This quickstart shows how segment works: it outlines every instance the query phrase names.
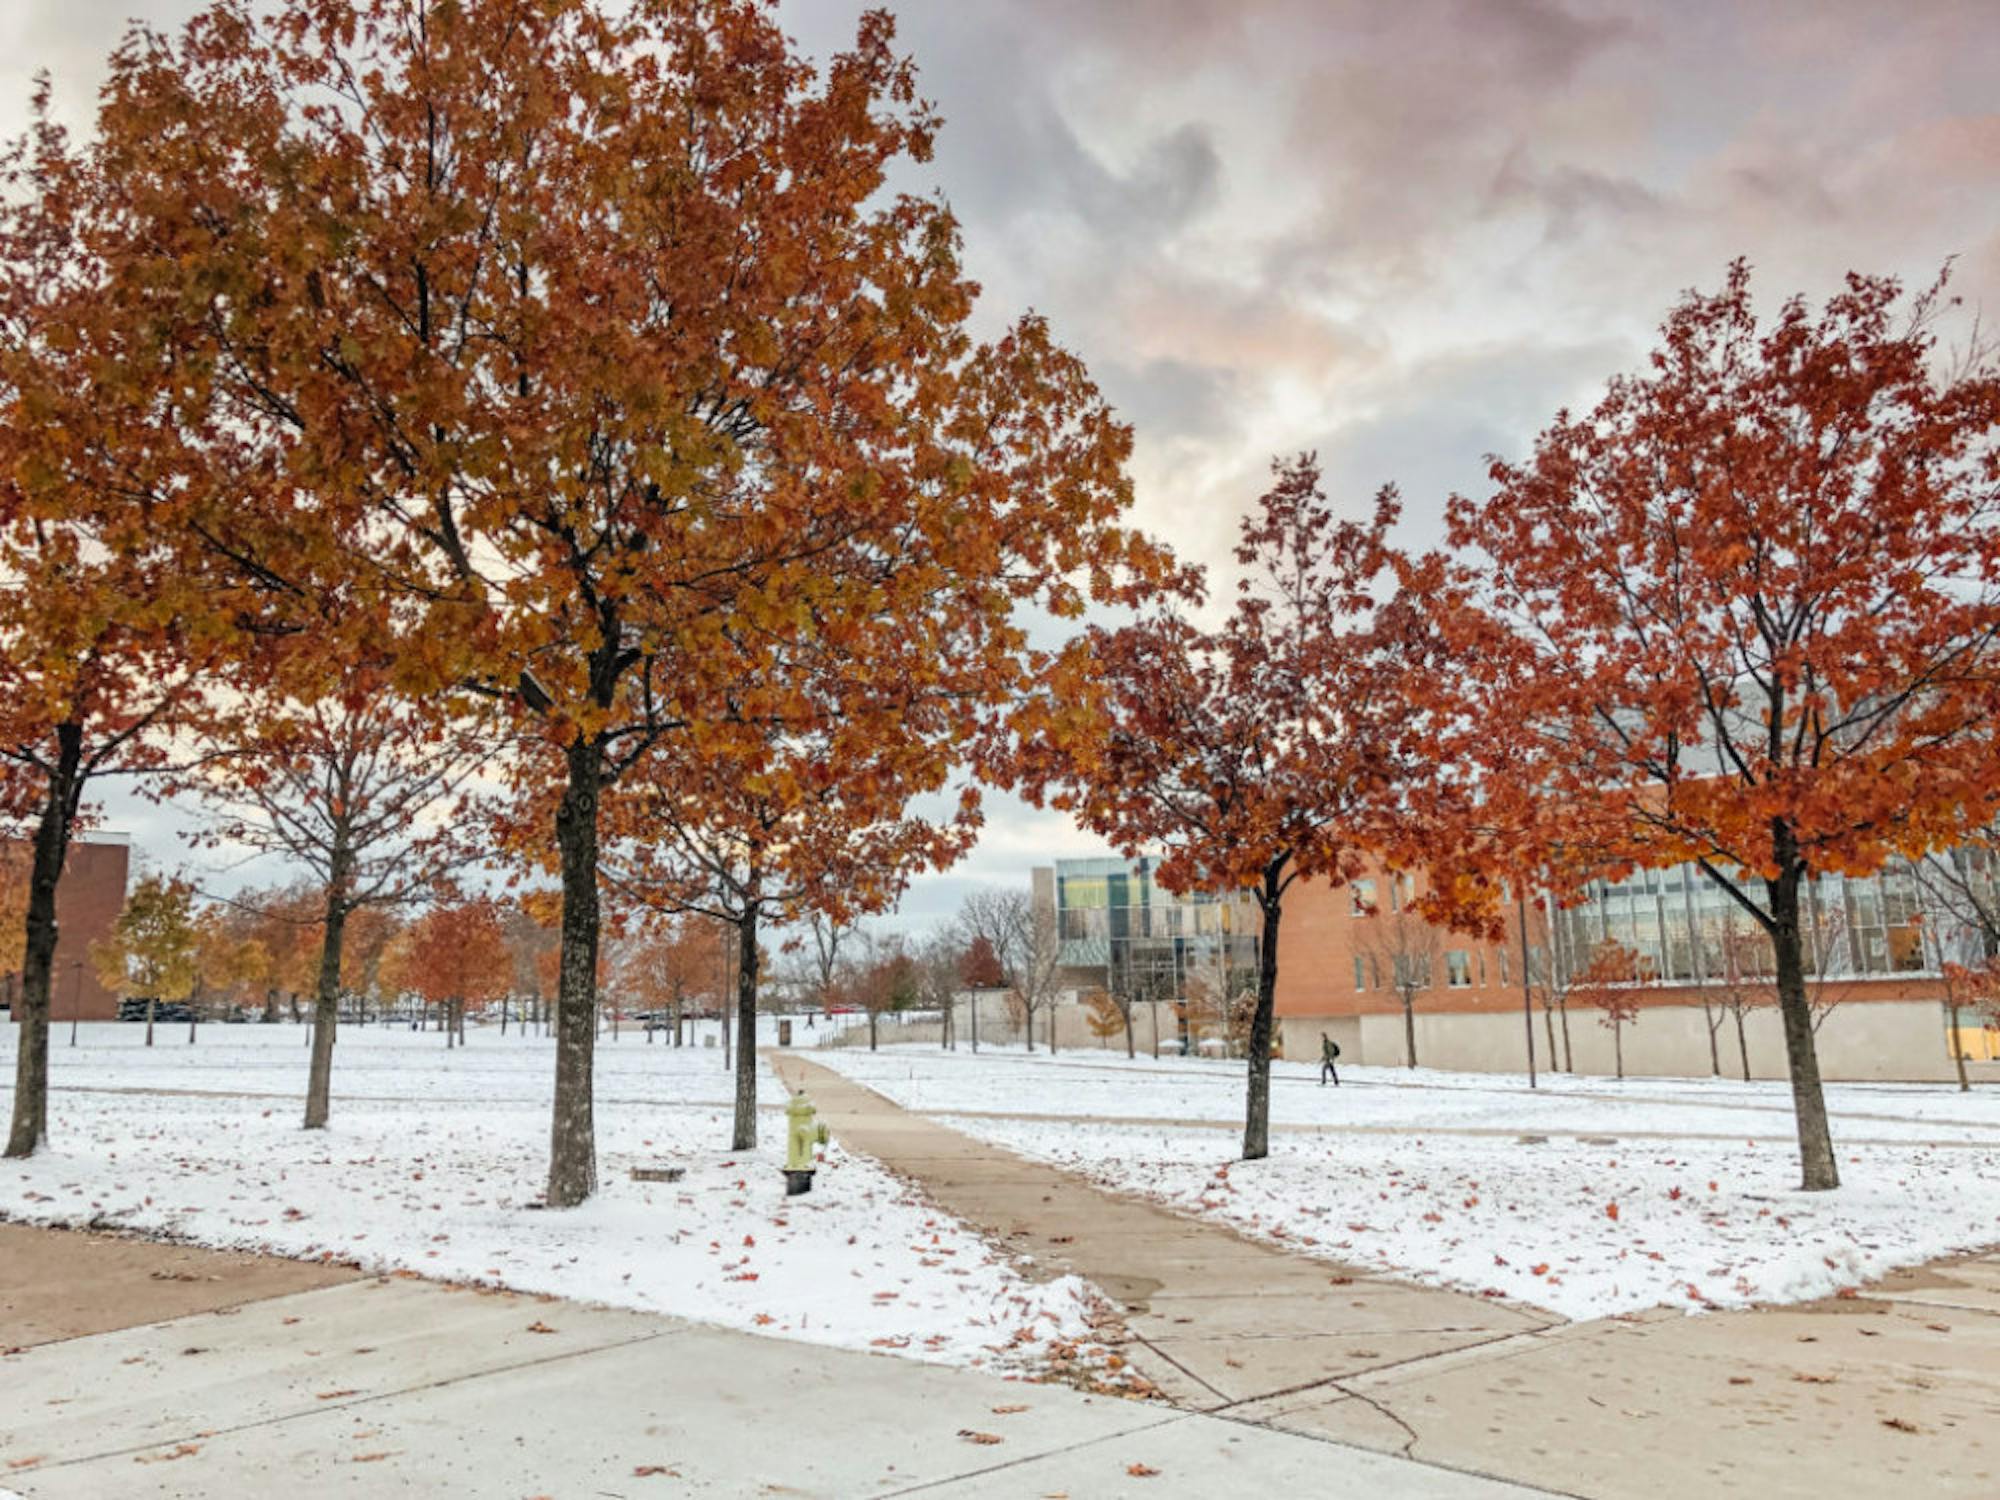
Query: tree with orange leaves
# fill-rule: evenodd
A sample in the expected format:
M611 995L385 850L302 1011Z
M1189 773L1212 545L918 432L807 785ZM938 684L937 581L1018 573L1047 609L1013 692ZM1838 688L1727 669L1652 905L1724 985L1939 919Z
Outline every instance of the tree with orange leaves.
M2000 501L2000 379L1986 362L1945 362L1935 329L1947 305L1942 282L1905 304L1894 280L1856 276L1817 313L1797 298L1760 326L1740 262L1716 294L1689 294L1667 319L1649 374L1616 379L1593 412L1558 415L1525 463L1494 462L1491 498L1452 502L1451 540L1475 556L1459 638L1480 688L1463 701L1483 779L1502 823L1530 804L1590 851L1587 860L1550 859L1565 879L1693 861L1771 941L1806 1190L1839 1185L1813 1036L1801 894L1818 871L1859 875L1960 839L1984 818L2000 788Z
M176 448L166 395L179 376L150 330L128 326L112 315L102 231L113 214L95 156L77 152L49 117L47 82L38 86L30 133L0 151L0 821L31 844L23 906L22 984L13 1010L20 1025L7 1156L31 1155L46 1137L51 967L57 938L55 897L88 790L102 778L157 770L175 730L198 703L198 686L233 625L227 597L204 570L179 558L150 507Z
M943 790L953 769L962 722L956 706L919 678L878 679L834 646L790 650L772 659L763 678L731 690L737 731L703 749L684 739L662 749L628 789L643 836L619 842L607 860L622 893L652 907L707 916L735 930L736 1091L731 1150L749 1150L756 1144L756 1024L760 986L760 931L767 924L800 921L815 912L837 927L890 907L917 871L946 868L970 848L978 828L977 801L968 794L935 818L911 810L917 796Z
M450 1043L454 1036L461 1045L466 1007L481 1007L506 995L514 974L500 909L489 899L477 898L469 900L443 900L431 907L390 943L383 962L390 983L438 1008Z
M1244 571L1234 612L1213 632L1160 607L1133 625L1091 630L1041 697L1016 720L1020 740L1007 771L1031 800L1065 808L1130 855L1164 848L1158 877L1170 890L1251 891L1262 914L1260 968L1249 1020L1245 1160L1268 1154L1269 1069L1283 899L1300 878L1340 884L1357 874L1364 852L1396 842L1403 789L1426 766L1419 717L1409 710L1405 679L1426 667L1421 616L1400 594L1379 604L1371 592L1396 561L1386 538L1398 512L1393 492L1383 491L1367 521L1342 520L1323 493L1314 457L1274 465L1275 483L1244 522L1236 557Z
M712 996L720 1006L720 977L725 966L723 960L724 928L711 920L686 915L674 917L656 917L629 944L618 967L619 978L629 993L650 1011L666 1010L673 1045L682 1045L684 1016L689 1003L699 996ZM651 1042L657 1022L649 1021L645 1030Z
M403 905L482 852L483 817L470 786L491 752L481 716L448 717L430 705L414 706L386 694L378 673L351 671L335 696L309 703L255 693L242 701L214 736L221 755L202 764L188 782L211 808L208 840L279 856L308 870L321 891L310 1059L303 1128L325 1129L330 1113L332 1058L342 987L344 942L350 920L365 908Z
M966 333L977 290L960 267L957 225L941 203L882 191L893 168L928 159L936 124L883 11L861 17L853 46L818 71L798 56L763 0L321 0L264 17L219 3L174 39L136 31L115 59L100 126L135 207L126 299L173 338L205 351L202 431L271 453L255 505L203 501L236 566L311 592L329 574L372 592L406 692L471 683L513 713L527 750L516 765L520 837L563 881L560 1005L548 1204L579 1204L596 1186L591 1083L603 848L636 825L619 788L672 738L704 747L733 714L726 689L761 678L774 652L803 639L833 642L860 673L927 683L971 731L1035 675L1016 612L1039 604L1068 617L1161 559L1122 528L1129 441L1076 360L1031 316L988 345Z
M1599 1022L1613 1033L1616 1078L1623 1080L1622 1034L1624 1027L1638 1021L1638 985L1641 979L1637 953L1614 940L1597 944L1570 982L1569 997L1599 1010Z

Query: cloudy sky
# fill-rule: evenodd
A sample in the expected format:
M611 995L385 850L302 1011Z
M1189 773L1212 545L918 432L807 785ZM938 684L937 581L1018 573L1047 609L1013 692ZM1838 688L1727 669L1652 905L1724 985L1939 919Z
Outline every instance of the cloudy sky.
M960 212L989 327L1030 306L1048 314L1136 429L1140 520L1194 557L1220 558L1273 453L1318 449L1337 492L1359 508L1384 480L1402 485L1411 542L1435 538L1446 495L1480 487L1485 453L1519 454L1558 406L1586 402L1610 374L1642 361L1649 333L1681 288L1715 285L1732 256L1749 257L1765 297L1825 294L1849 268L1927 279L1953 256L1959 293L2000 321L2000 7L1989 0L1679 0L1679 4L1488 0L909 0L893 8L947 126L927 177ZM86 124L105 55L129 16L169 25L194 9L189 0L7 0L0 8L0 121L19 124L34 70L52 70L65 115ZM953 908L968 883L1023 880L1029 864L1096 847L1063 819L996 802L983 846L965 867L914 890L904 910L913 924ZM821 56L853 35L854 0L788 0L782 10L804 46ZM113 814L160 863L181 862L164 816L122 801Z

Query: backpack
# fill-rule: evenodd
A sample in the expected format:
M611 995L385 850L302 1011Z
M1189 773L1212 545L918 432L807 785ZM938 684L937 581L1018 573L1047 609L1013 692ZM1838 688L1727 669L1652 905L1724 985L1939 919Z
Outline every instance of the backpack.
M1340 1058L1341 1050L1337 1042L1327 1039L1325 1043L1325 1049L1324 1056L1330 1060Z

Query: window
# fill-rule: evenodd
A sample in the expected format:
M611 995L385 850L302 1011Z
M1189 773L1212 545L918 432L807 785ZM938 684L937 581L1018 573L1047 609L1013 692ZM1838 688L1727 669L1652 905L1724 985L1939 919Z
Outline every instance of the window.
M1466 950L1449 950L1446 954L1447 980L1448 987L1457 988L1470 987L1472 982L1470 955Z
M1357 992L1363 991L1366 987L1364 982L1365 976L1363 956L1356 954L1353 961L1355 988Z
M1356 918L1371 914L1375 907L1376 884L1373 879L1357 879L1350 886L1351 901L1350 914Z
M1497 953L1499 982L1503 985L1511 983L1508 950L1502 947Z

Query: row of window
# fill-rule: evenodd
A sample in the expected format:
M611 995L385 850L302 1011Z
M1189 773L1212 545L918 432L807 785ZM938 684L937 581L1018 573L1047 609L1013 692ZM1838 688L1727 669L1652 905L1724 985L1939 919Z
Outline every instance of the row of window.
M1484 986L1489 982L1487 952L1483 950L1450 949L1443 953L1445 983L1448 988L1470 988L1475 985ZM1389 988L1429 989L1433 984L1432 955L1427 953L1388 954ZM1353 959L1355 988L1357 992L1383 989L1383 966L1380 954L1356 953ZM1504 948L1494 951L1497 982L1502 985L1511 983L1509 954Z

